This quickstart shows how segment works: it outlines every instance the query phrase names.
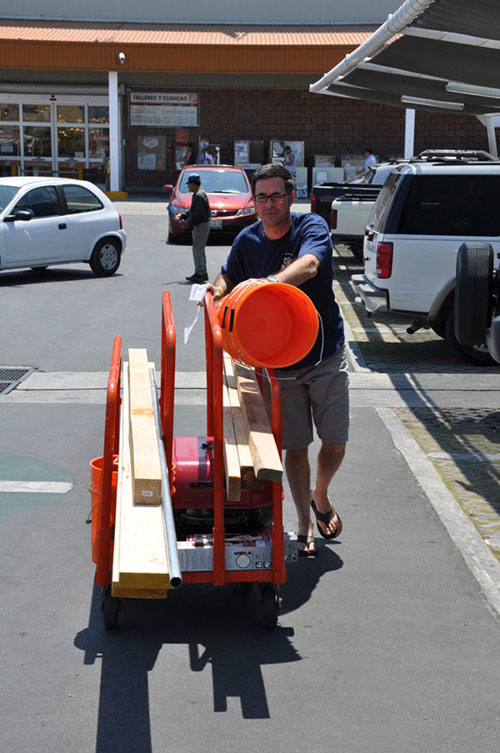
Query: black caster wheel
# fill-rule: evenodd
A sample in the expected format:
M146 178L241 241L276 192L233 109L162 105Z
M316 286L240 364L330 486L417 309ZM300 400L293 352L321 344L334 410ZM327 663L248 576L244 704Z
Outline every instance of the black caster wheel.
M278 619L278 607L279 601L276 589L272 586L267 585L261 589L260 612L260 618L262 627L269 629L273 629L276 627Z
M120 599L111 596L111 590L110 586L103 589L101 605L103 616L103 620L105 629L110 630L117 628L118 624L118 618L120 610Z
M253 586L253 582L239 582L238 585L238 590L240 594L244 595L249 594L252 590Z

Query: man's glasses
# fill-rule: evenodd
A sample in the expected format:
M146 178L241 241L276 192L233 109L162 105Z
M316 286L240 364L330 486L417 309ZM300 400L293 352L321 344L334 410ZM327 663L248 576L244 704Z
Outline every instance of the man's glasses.
M272 194L268 195L264 193L260 193L254 196L256 203L260 205L265 205L269 200L273 204L280 204L284 202L286 198L289 194L276 192Z

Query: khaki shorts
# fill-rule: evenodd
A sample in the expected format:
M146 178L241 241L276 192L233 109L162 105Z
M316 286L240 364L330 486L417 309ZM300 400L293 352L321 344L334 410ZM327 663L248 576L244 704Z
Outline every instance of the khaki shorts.
M320 440L330 443L344 443L348 440L349 420L349 377L345 349L341 348L334 354L328 357L314 368L308 367L296 370L277 369L276 374L280 379L282 402L282 448L292 450L306 448L313 440L313 422Z

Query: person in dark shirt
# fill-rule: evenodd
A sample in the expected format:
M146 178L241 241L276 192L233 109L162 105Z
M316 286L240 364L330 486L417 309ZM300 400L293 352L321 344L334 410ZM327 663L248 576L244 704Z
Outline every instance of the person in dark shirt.
M200 175L196 173L191 173L187 179L187 186L189 190L193 194L190 211L184 221L184 227L192 229L192 239L193 243L192 250L195 270L193 275L186 277L186 280L193 283L205 283L208 279L205 247L208 239L210 228L210 209L208 199L205 192L201 187L201 182Z
M243 230L236 238L227 260L213 285L207 286L216 302L241 282L251 279L267 284L280 282L298 286L313 302L320 318L318 337L311 351L298 363L275 372L281 381L283 424L283 447L286 451L285 466L298 517L298 539L299 555L316 555L311 510L315 513L319 533L326 539L336 538L342 530L342 522L328 495L328 487L344 457L349 424L348 374L344 343L343 321L332 289L333 277L332 245L327 224L319 215L310 213L291 213L291 206L295 197L293 180L284 166L271 164L260 167L251 178L259 221ZM308 447L313 440L313 423L321 441L317 462L315 485L311 487Z
M196 164L197 156L197 152L192 142L188 142L186 151L184 159L184 167L191 165Z

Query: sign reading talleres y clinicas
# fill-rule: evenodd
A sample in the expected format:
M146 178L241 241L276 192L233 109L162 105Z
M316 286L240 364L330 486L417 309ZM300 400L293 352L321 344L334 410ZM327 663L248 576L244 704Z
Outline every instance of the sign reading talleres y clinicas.
M129 122L131 126L176 127L196 127L198 123L198 95L194 93L142 92L130 92Z

